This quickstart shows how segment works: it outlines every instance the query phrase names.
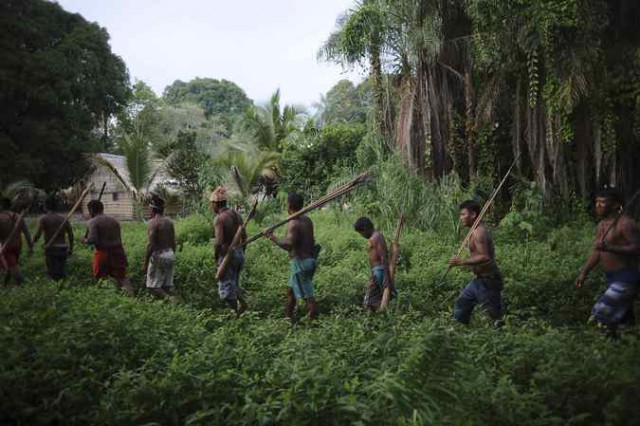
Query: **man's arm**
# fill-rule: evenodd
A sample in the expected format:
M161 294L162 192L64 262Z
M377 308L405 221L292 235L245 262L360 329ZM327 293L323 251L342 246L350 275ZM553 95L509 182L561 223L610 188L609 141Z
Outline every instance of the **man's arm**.
M146 272L148 268L151 255L154 251L155 247L155 242L157 230L156 231L157 225L156 223L150 223L148 231L148 239L145 256L143 267L143 271Z
M269 239L275 244L281 248L287 251L291 251L293 247L293 244L297 237L299 230L297 226L294 221L293 221L288 224L287 232L284 238L279 238L274 235L272 231L266 234Z
M601 241L602 230L602 226L600 225L597 230L596 235L594 248L593 248L590 256L585 264L582 268L575 282L576 287L580 288L585 281L588 275L593 268L599 263L600 257L600 251L596 247L599 241Z
M379 259L381 259L382 265L385 271L385 274L383 286L386 287L391 283L391 280L389 264L389 257L387 248L386 243L383 236L379 234L376 245L376 253Z
M98 241L98 231L97 226L95 220L91 220L88 224L88 230L87 237L83 239L82 243L89 245L95 245Z
M218 215L214 221L215 242L214 245L214 257L216 260L225 255L228 248L226 244L224 244L224 228L222 224L222 220L221 215Z
M482 264L490 261L491 259L489 248L489 239L487 230L483 228L481 229L476 229L473 236L474 242L474 254L468 258L464 259L451 259L449 263L453 266L473 266Z
M74 245L74 238L73 229L69 221L66 221L65 226L65 231L67 235L67 239L69 247L68 252L69 256L73 253Z
M33 246L34 244L31 235L24 219L22 219L21 225L20 223L22 233L23 233L26 240L28 246L28 250L29 254L33 254Z
M619 245L611 245L603 241L596 246L596 250L610 252L615 254L632 256L640 254L640 238L638 229L633 221L625 218L625 219L621 224L621 231L628 243Z
M176 247L175 228L173 222L171 222L170 227L170 241L171 247L174 253L176 252Z

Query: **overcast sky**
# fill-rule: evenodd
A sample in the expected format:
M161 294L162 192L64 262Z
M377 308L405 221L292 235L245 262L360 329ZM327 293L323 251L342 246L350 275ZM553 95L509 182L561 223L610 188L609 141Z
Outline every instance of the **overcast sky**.
M207 77L230 80L242 87L250 98L259 103L264 102L279 86L284 100L289 103L310 105L342 78L360 81L363 71L344 72L339 66L320 62L316 58L317 51L335 27L336 18L353 5L354 0L271 0L57 0L65 10L83 15L89 21L96 22L110 32L112 51L123 58L133 79L143 80L160 95L167 85L178 79L187 81L195 77Z

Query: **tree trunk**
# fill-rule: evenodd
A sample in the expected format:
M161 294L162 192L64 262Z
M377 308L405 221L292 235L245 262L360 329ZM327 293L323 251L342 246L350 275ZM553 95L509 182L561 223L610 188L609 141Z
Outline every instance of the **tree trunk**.
M465 135L467 148L469 180L472 180L477 177L477 154L475 145L474 130L474 95L471 68L469 64L466 68L464 76L464 92L466 109L465 130Z

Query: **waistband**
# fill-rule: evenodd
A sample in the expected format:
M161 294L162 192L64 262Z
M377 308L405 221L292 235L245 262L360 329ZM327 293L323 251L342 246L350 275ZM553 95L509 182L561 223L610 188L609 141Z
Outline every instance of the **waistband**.
M640 280L640 273L637 267L626 267L613 271L605 272L607 282L628 282L626 283L639 282Z

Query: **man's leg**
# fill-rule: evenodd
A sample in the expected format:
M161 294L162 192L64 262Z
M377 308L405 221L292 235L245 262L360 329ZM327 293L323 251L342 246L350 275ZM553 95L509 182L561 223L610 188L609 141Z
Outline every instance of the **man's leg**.
M48 277L55 280L55 263L54 265L55 260L54 256L50 253L49 249L45 249L45 260L47 271Z
M485 287L480 290L478 296L478 300L489 316L492 320L497 322L501 321L502 317L501 290L497 289L489 289ZM480 286L482 287L482 283Z
M296 299L292 288L290 286L287 290L287 301L285 305L285 317L289 319L294 319L294 316L296 304Z
M305 299L307 314L310 319L316 319L318 315L318 309L317 304L314 297L310 297L310 298Z
M476 280L473 280L463 289L455 303L454 310L454 319L459 322L465 324L469 323L471 314L477 302L476 291L477 284Z

